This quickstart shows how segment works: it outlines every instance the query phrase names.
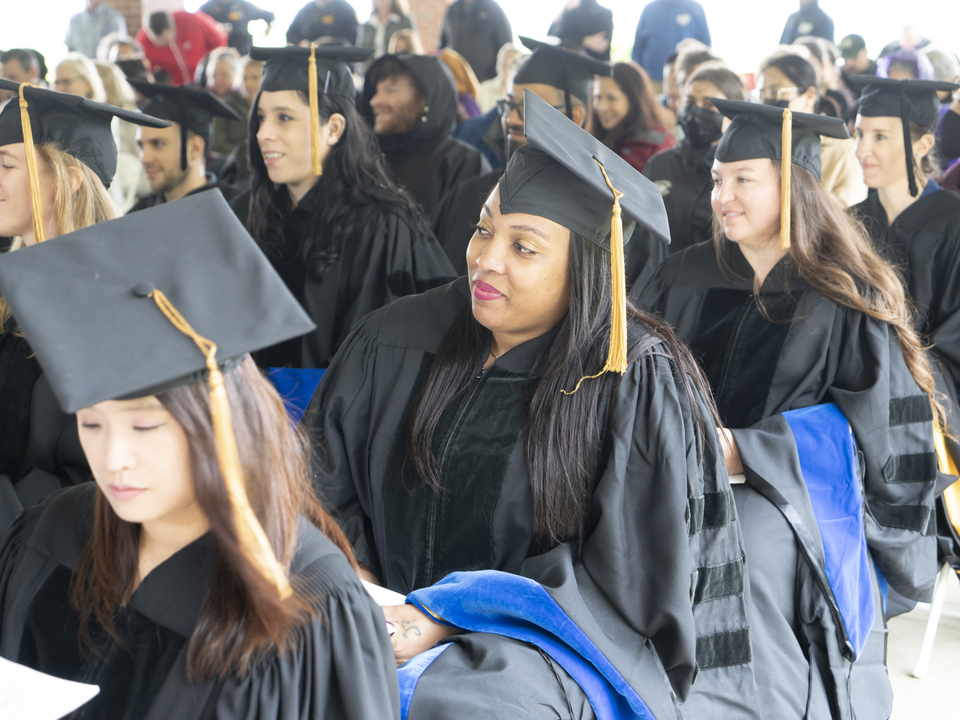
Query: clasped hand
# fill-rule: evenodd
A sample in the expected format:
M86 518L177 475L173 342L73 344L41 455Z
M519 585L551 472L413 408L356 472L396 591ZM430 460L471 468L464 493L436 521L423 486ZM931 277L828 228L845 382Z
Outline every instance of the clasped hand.
M439 623L412 604L382 607L386 621L394 628L391 639L398 667L416 655L428 650L447 637L461 632L459 629Z

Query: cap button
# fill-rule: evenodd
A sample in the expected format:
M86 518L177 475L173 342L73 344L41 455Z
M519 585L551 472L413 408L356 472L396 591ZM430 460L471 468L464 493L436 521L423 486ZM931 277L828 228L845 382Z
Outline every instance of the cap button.
M148 282L138 284L133 291L137 296L142 297L148 297L156 290L156 286L152 283Z

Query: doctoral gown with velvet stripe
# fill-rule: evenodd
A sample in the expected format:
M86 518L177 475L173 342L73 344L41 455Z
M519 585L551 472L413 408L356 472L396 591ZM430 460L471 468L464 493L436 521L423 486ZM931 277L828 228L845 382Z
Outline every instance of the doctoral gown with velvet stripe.
M456 276L443 250L431 233L425 219L415 226L376 204L356 211L356 231L344 239L339 254L320 277L308 270L302 256L302 245L316 207L322 200L318 183L300 201L296 208L275 219L271 237L264 245L264 253L317 326L313 332L255 353L255 359L261 367L296 367L325 368L350 331L366 314L398 298L447 283ZM248 228L249 192L244 192L231 201L231 208Z
M855 706L858 718L889 717L890 688L884 667L883 626L853 667L831 599L820 592L822 545L798 463L793 435L781 413L834 401L849 421L862 457L867 541L876 564L889 584L911 599L929 599L936 573L934 496L937 474L930 405L906 367L895 331L890 326L826 299L797 276L787 256L771 270L755 298L753 290L754 274L737 246L731 245L733 272L721 272L712 242L692 246L664 262L640 297L643 308L660 313L677 329L707 373L722 420L734 431L748 483L735 489L747 546L747 562L754 600L753 640L762 705L771 716L820 717L819 712L847 718ZM765 637L764 628L780 627Z
M954 459L960 459L960 444L957 439L960 428L960 198L929 181L921 196L890 223L876 192L851 209L861 220L880 250L892 262L903 269L908 291L918 310L917 330L929 345L939 367L936 386L948 399L949 424L952 433L945 438ZM960 540L944 517L942 504L938 499L939 529L942 556L953 558L954 565L960 568Z
M315 424L317 433L316 483L353 545L359 561L370 567L388 588L405 594L434 583L453 571L497 569L525 576L539 582L647 703L656 718L675 718L677 700L692 717L757 717L757 694L750 661L741 539L732 496L708 411L696 396L707 427L696 425L682 377L662 344L635 326L632 338L647 337L651 347L622 376L604 375L603 406L610 409L598 455L597 477L582 547L539 547L534 537L532 493L524 453L523 417L544 355L555 336L552 331L507 352L443 413L434 438L442 493L431 492L411 470L405 447L409 416L447 329L461 312L469 312L469 283L463 278L446 286L400 300L368 316L345 342L322 380L304 422ZM411 717L435 717L436 705L429 696L417 704L422 687L446 688L447 701L456 700L460 681L445 683L444 668L458 670L448 677L463 677L464 667L475 683L464 697L489 699L480 707L461 706L462 717L513 717L512 699L488 661L490 640L462 638L453 653L448 650L425 673L414 696ZM553 689L538 687L541 717L569 716L570 706L583 704L562 689L570 679L560 671ZM517 644L504 642L511 672L524 673ZM531 675L543 676L544 659L537 650L526 648Z
M127 609L117 615L117 627L127 644L121 648L99 629L94 629L95 655L82 653L78 641L79 616L70 605L71 576L91 533L96 485L91 483L61 491L22 513L0 545L0 656L58 677L99 685L100 694L69 716L73 720L92 718L163 720L230 719L320 720L334 717L355 720L389 719L400 715L394 657L381 612L368 596L342 552L316 528L302 519L291 575L315 600L321 615L299 628L292 649L257 662L246 679L189 683L185 678L186 649L212 580L215 547L209 534L199 538L153 570L135 591Z

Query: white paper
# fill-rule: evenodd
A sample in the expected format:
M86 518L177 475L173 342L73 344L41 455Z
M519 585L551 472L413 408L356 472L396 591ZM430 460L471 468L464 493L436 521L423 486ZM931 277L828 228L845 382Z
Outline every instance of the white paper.
M406 597L401 594L380 586L376 585L365 580L362 580L363 586L375 601L381 607L404 605L406 601Z
M745 484L746 482L745 474L734 474L729 476L729 480L730 484Z
M0 718L7 720L58 720L86 703L99 693L99 686L74 682L51 676L5 659L0 658Z

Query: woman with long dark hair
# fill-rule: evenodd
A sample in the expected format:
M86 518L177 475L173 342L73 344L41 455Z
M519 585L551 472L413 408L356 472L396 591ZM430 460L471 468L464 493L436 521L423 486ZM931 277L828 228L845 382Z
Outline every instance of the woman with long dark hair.
M663 151L650 158L644 168L644 175L656 183L662 194L670 223L671 239L669 250L672 255L691 245L708 240L712 233L712 210L709 203L712 186L711 170L714 152L722 134L724 119L708 99L712 97L735 100L745 100L743 83L738 74L718 60L701 64L688 79L682 91L682 101L677 118L684 131L684 138L677 146ZM634 290L638 293L642 288L638 287Z
M819 182L820 135L848 136L842 120L795 113L783 141L789 110L717 99L713 102L732 121L718 146L713 167L714 242L695 245L665 261L641 297L642 305L674 324L705 370L724 424L728 472L746 476L733 490L745 540L752 601L750 616L757 681L765 716L889 718L892 693L885 665L885 632L878 588L882 582L917 601L930 597L936 573L933 500L937 471L932 420L942 423L943 411L936 399L930 362L913 327L913 316L897 271L878 255L862 228L827 197ZM851 438L856 442L844 464L826 467L827 501L815 492L817 476L801 463L805 452L822 458ZM810 432L801 432L798 417L820 417ZM781 207L782 184L789 184L790 192ZM863 506L849 507L859 496L862 481ZM851 483L838 492L843 476ZM839 426L826 422L832 412Z
M399 297L423 291L454 278L456 274L411 197L391 179L374 135L355 110L355 89L347 61L368 57L370 50L327 46L320 48L253 49L252 58L265 60L261 89L250 112L250 191L235 198L230 204L317 326L313 332L257 354L260 366L325 367L354 325L368 313ZM316 72L317 96L309 97L310 74Z
M0 287L28 335L62 409L77 416L80 441L96 482L65 489L22 513L0 546L0 656L58 677L99 685L99 694L71 718L285 718L296 720L331 717L363 720L398 715L396 674L382 615L359 581L349 544L311 490L307 441L291 424L283 401L246 352L303 332L312 323L215 191L149 210L0 258Z
M331 504L368 578L411 597L414 604L384 609L399 631L393 637L398 661L407 661L446 636L457 635L418 681L410 716L420 707L440 717L517 717L513 693L526 691L523 717L589 716L591 704L600 717L642 717L641 704L654 716L674 714L673 693L697 718L713 703L731 717L754 717L757 709L749 653L740 540L705 382L693 359L665 325L625 301L622 244L635 220L663 239L668 231L658 191L631 167L544 101L526 90L524 106L526 145L517 151L484 206L467 252L469 275L446 286L398 301L363 320L335 358L316 393L319 491ZM556 644L537 648L497 637L493 629L470 633L421 595L465 579L450 572L492 570L528 580L525 593L503 593L503 599L537 597L532 612L542 619L555 613L594 649L590 667L608 667L622 707L639 695L631 713L607 715L575 667L556 656ZM691 591L691 577L713 572L712 580ZM621 228L620 206L630 222Z
M655 100L649 80L643 69L628 63L616 63L611 77L599 77L595 85L593 109L590 130L605 146L615 151L636 169L642 172L646 161L655 154L676 144L676 140L660 124L657 118Z

